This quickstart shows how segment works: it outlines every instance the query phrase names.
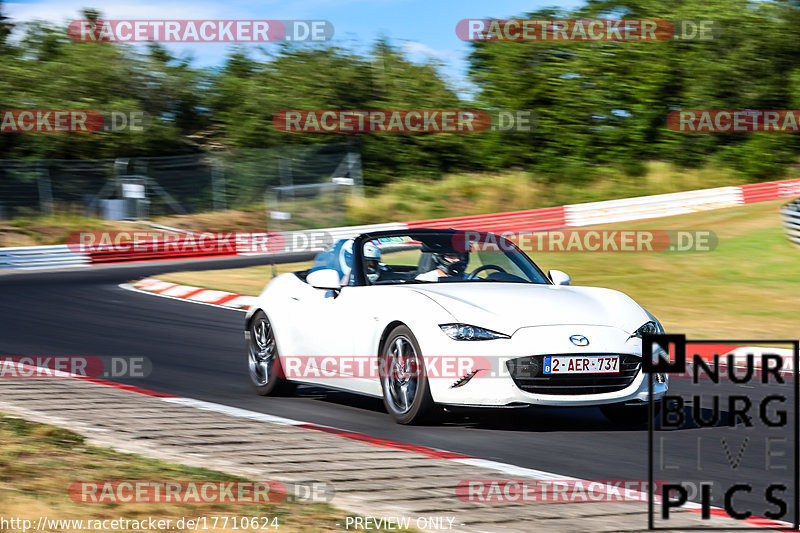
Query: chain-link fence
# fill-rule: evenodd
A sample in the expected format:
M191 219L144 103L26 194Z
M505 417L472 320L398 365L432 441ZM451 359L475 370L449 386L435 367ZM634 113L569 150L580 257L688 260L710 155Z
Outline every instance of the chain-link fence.
M285 225L292 227L318 227L344 223L346 195L363 193L360 157L351 144L329 144L325 145L302 145L161 157L144 157L96 160L0 160L0 219L68 212L111 219L139 219L172 214L186 214L229 209L268 209L273 220L290 220Z

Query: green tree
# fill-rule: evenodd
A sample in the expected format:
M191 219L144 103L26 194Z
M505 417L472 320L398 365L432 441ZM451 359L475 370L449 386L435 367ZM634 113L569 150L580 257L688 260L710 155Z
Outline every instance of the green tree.
M266 147L293 144L315 144L347 141L359 144L362 153L365 179L369 185L378 185L396 177L416 175L440 175L444 171L466 166L466 140L457 134L341 133L289 133L277 131L272 124L273 116L280 110L365 109L451 109L460 107L459 99L440 77L434 64L419 65L409 61L386 41L377 41L369 57L362 57L346 50L332 46L309 48L283 45L269 61L257 62L238 50L232 53L212 83L208 99L214 117L220 124L220 137L224 145L246 148Z
M558 177L586 181L605 169L616 168L635 175L646 159L663 159L690 166L717 164L733 168L752 178L773 178L782 174L799 151L795 135L767 134L677 133L665 128L668 112L679 109L797 109L799 26L797 5L786 2L731 0L592 0L571 14L546 10L528 14L528 18L580 17L655 18L673 20L712 20L722 27L722 34L714 40L643 42L475 42L470 58L470 75L479 88L478 102L485 107L535 110L540 119L538 128L530 134L498 133L488 143L495 167L517 162Z

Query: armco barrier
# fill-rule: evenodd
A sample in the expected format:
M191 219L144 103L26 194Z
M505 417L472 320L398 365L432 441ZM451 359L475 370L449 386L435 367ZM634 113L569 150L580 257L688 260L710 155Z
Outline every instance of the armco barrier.
M571 205L550 208L409 222L408 228L447 228L496 232L542 231L564 227L572 227L655 218L737 206L748 203L800 196L800 179L787 180L698 190Z
M237 255L236 245L231 240L214 236L210 236L198 242L196 246L177 245L171 246L161 241L149 241L134 243L130 242L111 245L95 250L85 252L91 263L108 263L153 260L233 256Z
M325 245L336 240L374 231L423 227L465 229L494 232L538 231L670 216L736 206L749 203L800 196L800 179L787 180L699 190L571 205L540 209L399 223L374 224L282 233L284 244L278 252L318 251ZM209 246L207 250L188 250L182 253L173 249L164 250L156 246L127 251L110 249L89 254L76 253L65 246L0 248L0 268L53 268L100 263L174 259L234 255L262 255L263 252ZM788 205L782 212L789 238L800 245L799 223L794 206L787 214Z
M553 229L565 226L564 206L557 207L522 211L491 214L410 222L406 224L410 228L433 228L438 229L447 228L493 232L516 231L531 231Z
M773 200L775 199L800 197L800 179L787 180L749 184L741 186L743 199L745 203Z
M744 203L740 187L722 187L717 188L615 200L565 206L565 215L568 226L576 227L589 225L611 223L679 215L708 210L739 206Z
M788 239L796 245L800 246L800 199L788 204L781 209L781 212L786 235Z
M78 267L87 266L91 263L89 257L83 254L73 252L65 245L49 246L9 247L0 248L0 269L34 269L64 267Z

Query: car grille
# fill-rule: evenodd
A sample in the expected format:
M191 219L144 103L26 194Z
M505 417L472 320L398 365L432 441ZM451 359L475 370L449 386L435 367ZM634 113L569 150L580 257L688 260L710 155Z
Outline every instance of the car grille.
M544 355L538 355L513 359L506 362L507 367L512 378L517 387L526 392L538 394L548 394L571 395L607 393L622 390L631 384L639 371L641 364L641 358L636 355L621 355L621 369L620 373L596 374L576 374L544 375L542 371ZM615 354L589 354L593 356L613 355Z

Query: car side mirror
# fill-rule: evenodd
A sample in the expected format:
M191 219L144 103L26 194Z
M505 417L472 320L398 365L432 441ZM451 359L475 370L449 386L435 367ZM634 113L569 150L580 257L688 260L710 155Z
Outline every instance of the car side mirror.
M571 277L563 271L557 270L548 270L548 276L552 282L556 285L570 285L571 281Z
M319 289L336 290L340 290L341 286L339 274L335 269L319 269L307 275L306 280L312 287Z

